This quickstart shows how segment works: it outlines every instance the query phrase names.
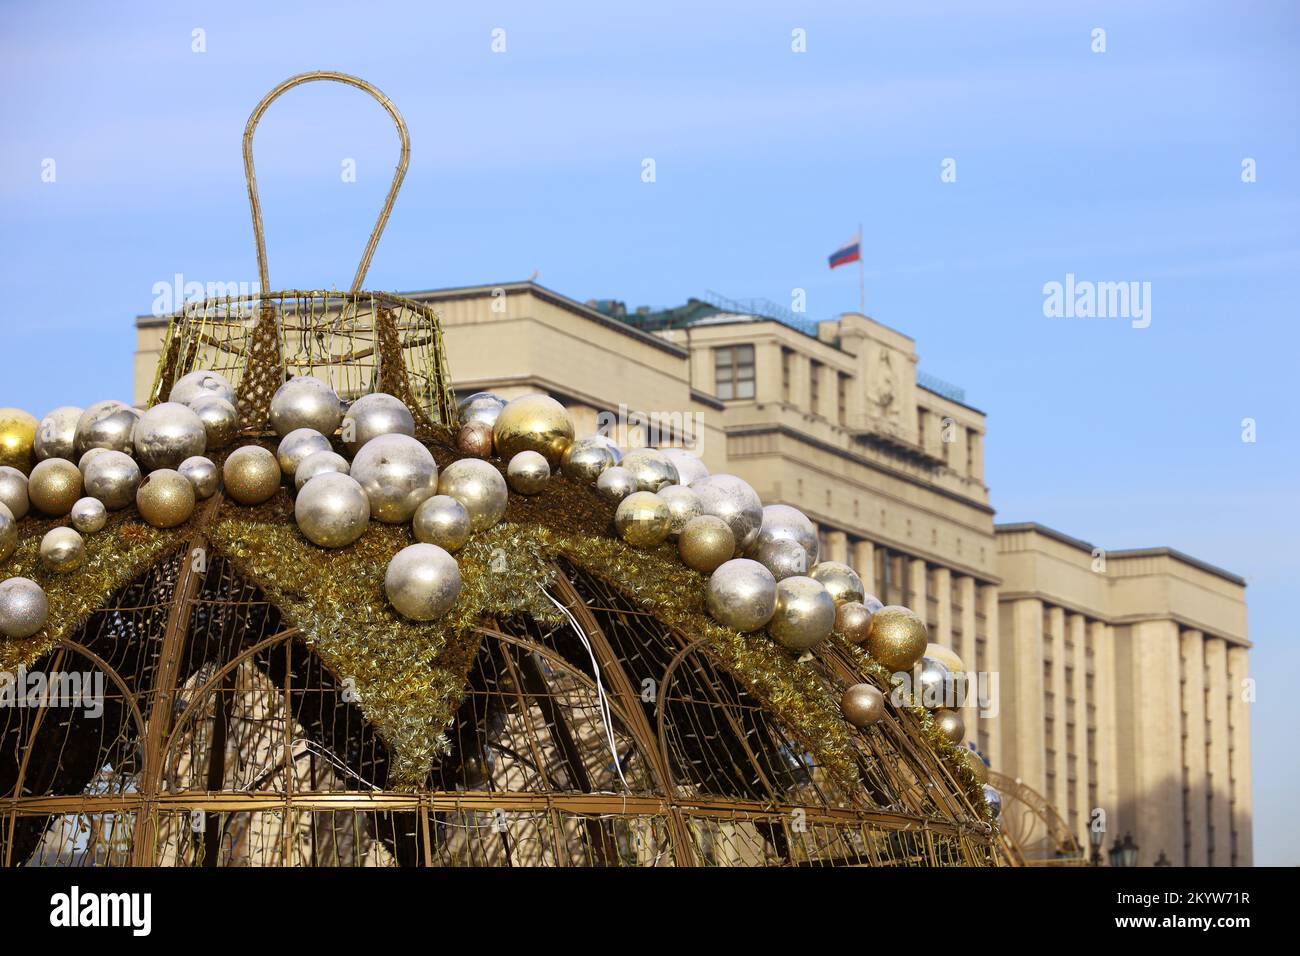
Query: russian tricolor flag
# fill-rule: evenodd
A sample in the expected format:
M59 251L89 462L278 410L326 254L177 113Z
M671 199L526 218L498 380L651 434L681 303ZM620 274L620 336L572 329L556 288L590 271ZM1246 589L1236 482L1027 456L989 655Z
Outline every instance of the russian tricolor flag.
M829 258L829 267L833 269L838 266L855 262L860 260L860 237L856 237L835 251Z

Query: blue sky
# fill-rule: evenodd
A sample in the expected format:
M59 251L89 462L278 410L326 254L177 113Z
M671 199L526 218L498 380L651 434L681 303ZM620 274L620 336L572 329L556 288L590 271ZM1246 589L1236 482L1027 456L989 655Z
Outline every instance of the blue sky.
M789 302L793 288L806 288L810 318L857 307L855 270L827 271L824 257L864 222L868 312L917 339L922 369L959 384L989 417L986 469L999 521L1036 520L1110 549L1170 545L1246 576L1258 693L1253 719L1257 862L1300 864L1293 689L1300 667L1292 604L1300 576L1295 307L1300 259L1298 10L1290 3L968 3L462 4L239 3L0 3L0 129L0 280L8 301L0 327L0 402L34 410L131 395L132 316L150 310L153 285L178 273L200 281L254 281L257 275L238 143L250 108L281 78L323 67L366 76L396 100L413 131L412 169L366 284L401 291L529 277L571 296L667 307L706 291ZM256 138L273 286L347 286L390 177L397 144L386 116L360 93L325 84L293 91L271 108ZM1151 327L1135 330L1126 319L1045 319L1042 286L1069 273L1086 280L1151 282ZM956 159L957 182L940 182L943 159ZM807 53L791 52L793 29L806 30ZM1245 417L1257 420L1257 442L1240 440ZM356 160L357 183L341 182L343 160ZM1245 157L1256 160L1257 182L1240 181ZM505 29L505 53L491 52L492 29ZM655 159L657 181L641 182L643 159ZM1106 52L1093 53L1091 32L1106 30ZM55 160L56 182L42 182L42 160ZM206 53L191 52L194 29L204 30Z

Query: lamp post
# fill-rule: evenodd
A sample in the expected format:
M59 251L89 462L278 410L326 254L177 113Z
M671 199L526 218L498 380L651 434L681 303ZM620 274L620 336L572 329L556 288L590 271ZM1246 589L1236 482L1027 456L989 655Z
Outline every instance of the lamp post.
M1139 848L1134 841L1131 833L1126 833L1122 841L1117 838L1108 854L1111 867L1135 867L1137 863Z
M1103 861L1102 852L1102 848L1104 841L1105 832L1103 828L1095 826L1089 826L1088 835L1092 850L1090 860L1090 865L1095 867L1102 865Z

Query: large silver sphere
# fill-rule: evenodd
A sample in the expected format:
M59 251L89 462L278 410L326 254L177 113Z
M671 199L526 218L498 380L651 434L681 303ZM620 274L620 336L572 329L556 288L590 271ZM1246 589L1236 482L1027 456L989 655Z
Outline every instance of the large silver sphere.
M995 789L991 785L985 784L983 788L983 792L985 799L989 806L995 819L1000 819L1002 810L1002 798L1000 792Z
M419 506L413 519L412 530L416 541L437 545L450 552L458 551L469 539L472 529L469 513L457 499L445 494L439 494L428 499Z
M915 682L914 693L916 697L915 703L931 710L954 706L955 702L954 678L949 668L938 659L926 656L920 662L913 671Z
M84 489L86 494L99 500L110 510L119 510L135 502L136 493L142 477L139 465L128 455L119 451L107 451L91 459L86 465Z
M323 433L306 427L293 430L283 436L277 447L276 456L283 475L295 476L299 466L306 458L315 453L333 450L330 441Z
M5 504L0 504L0 563L12 555L16 548L18 539L17 522L9 508Z
M750 556L768 568L779 581L790 577L808 575L812 566L808 558L807 552L802 545L791 539L777 539L760 546L751 548Z
M419 505L438 491L438 468L430 451L416 439L405 434L384 434L372 439L357 452L349 474L361 485L370 500L371 516L386 523L404 523L410 521Z
M385 590L389 600L400 615L414 621L431 621L443 616L453 605L461 589L461 578L457 561L444 549L434 544L418 543L402 549L390 561L385 578Z
M400 434L413 437L415 432L413 415L405 404L392 395L384 393L374 393L363 396L353 403L344 416L341 427L341 435L348 453L353 456L367 443L374 438L386 434Z
M778 582L775 612L768 624L768 632L776 641L788 650L802 652L819 644L831 635L836 615L836 605L822 584L807 576L792 576Z
M163 402L149 409L142 415L136 425L133 440L136 459L144 472L162 469L176 469L184 459L203 454L206 449L206 427L197 414L188 406L173 402Z
M39 632L45 625L48 615L48 600L43 589L35 582L25 577L13 577L0 582L0 634L10 638L27 638Z
M613 459L613 465L620 465L625 454L623 450L609 435L599 432L594 435L590 436L591 440L604 446L610 453Z
M299 491L312 478L320 474L333 472L346 475L350 473L350 467L348 461L341 455L332 451L321 450L311 453L301 460L294 474L295 486Z
M351 476L333 472L325 472L309 480L298 493L295 503L295 518L299 528L310 541L323 548L336 548L350 545L363 535L369 524L371 510L369 499L359 483Z
M728 474L718 474L704 477L692 483L690 487L699 495L704 513L720 517L731 526L738 548L743 552L749 548L758 535L763 520L763 508L760 498L750 485L739 477Z
M110 449L100 448L89 448L77 461L79 470L83 473L83 481L86 472L88 463L96 457L108 451Z
M701 478L708 476L709 471L700 458L695 453L679 447L666 447L659 449L676 468L679 476L679 484L688 485Z
M107 521L107 510L102 502L92 497L85 497L80 499L74 504L70 514L71 526L84 535L93 534L103 529Z
M213 461L203 456L192 456L181 463L177 471L191 482L197 500L204 500L212 496L218 489L220 485L220 473Z
M660 488L680 483L678 472L671 460L660 450L649 448L640 448L629 452L624 456L621 466L636 478L638 491L657 492Z
M15 520L19 520L27 515L30 507L29 488L29 481L27 476L17 469L11 466L0 466L0 503L7 507Z
M612 465L600 474L596 482L596 487L601 494L608 499L617 502L638 490L637 480L628 470L618 465Z
M85 559L85 549L83 537L73 528L60 526L50 529L42 539L39 551L41 563L49 572L62 573L74 570L82 565Z
M195 400L189 406L195 413L203 424L206 432L206 452L212 452L225 447L235 439L239 430L238 413L234 404L216 395L206 395Z
M34 452L38 461L50 458L61 458L76 462L75 441L77 425L85 409L74 406L60 406L49 413L39 422L34 441Z
M339 428L344 416L344 406L337 393L329 383L312 376L298 376L284 383L273 395L270 407L270 422L277 435L286 436L295 430L308 428L327 436L331 435Z
M506 403L505 399L490 392L476 392L462 400L458 407L460 421L462 425L474 422L480 422L490 427L495 425L496 420Z
M739 558L724 562L711 575L708 588L707 601L709 612L718 622L743 632L758 630L768 623L776 610L777 582L770 572L760 564L749 559Z
M507 481L511 489L520 494L533 495L543 491L549 480L552 471L544 455L536 451L527 450L516 453L510 460L507 467Z
M766 564L762 556L765 550L769 550L775 542L783 540L795 541L805 550L807 557L805 568L801 573L806 574L817 562L819 555L819 539L817 529L813 522L799 509L783 504L764 506L759 533L750 547L750 556Z
M92 448L100 448L132 454L134 449L133 436L135 426L141 416L139 411L121 402L111 400L90 405L78 420L75 443L75 451L79 456Z
M215 396L233 404L236 399L234 388L224 376L217 372L205 370L195 370L183 376L175 382L168 396L168 401L188 405L202 397Z
M835 561L821 561L812 568L809 576L822 583L827 589L837 604L849 601L863 602L866 596L862 580L853 569L844 563Z
M675 484L663 487L657 493L659 498L665 502L669 508L670 522L668 536L676 539L688 521L703 514L702 507L698 494L684 485Z
M575 441L566 450L561 458L561 470L563 474L581 482L595 482L603 472L614 464L614 458L608 447L601 441L593 437L586 437Z
M452 497L459 501L469 514L472 529L476 532L492 527L502 519L508 503L508 490L505 480L495 466L484 460L468 458L458 460L450 464L443 470L438 483L438 493Z

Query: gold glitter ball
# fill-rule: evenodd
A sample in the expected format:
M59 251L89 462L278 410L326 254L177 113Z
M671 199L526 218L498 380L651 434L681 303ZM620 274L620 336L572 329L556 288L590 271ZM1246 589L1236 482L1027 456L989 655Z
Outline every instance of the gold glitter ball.
M137 490L137 507L143 519L156 528L169 528L178 526L188 520L194 512L196 500L193 484L177 471L169 469L158 469L148 474L142 481Z
M702 573L710 574L726 561L731 559L735 552L735 538L731 528L724 519L711 515L702 515L691 519L684 525L678 539L679 552L685 566Z
M275 454L260 446L251 445L238 448L228 456L223 466L223 484L228 495L238 503L246 505L260 504L270 499L278 489L281 481L281 470Z
M30 504L46 515L61 516L69 514L73 506L82 496L82 474L75 464L64 459L52 458L38 463L31 471L28 488Z
M885 606L873 614L866 642L866 649L872 658L892 672L910 671L924 655L928 641L925 625L917 614L904 606Z

